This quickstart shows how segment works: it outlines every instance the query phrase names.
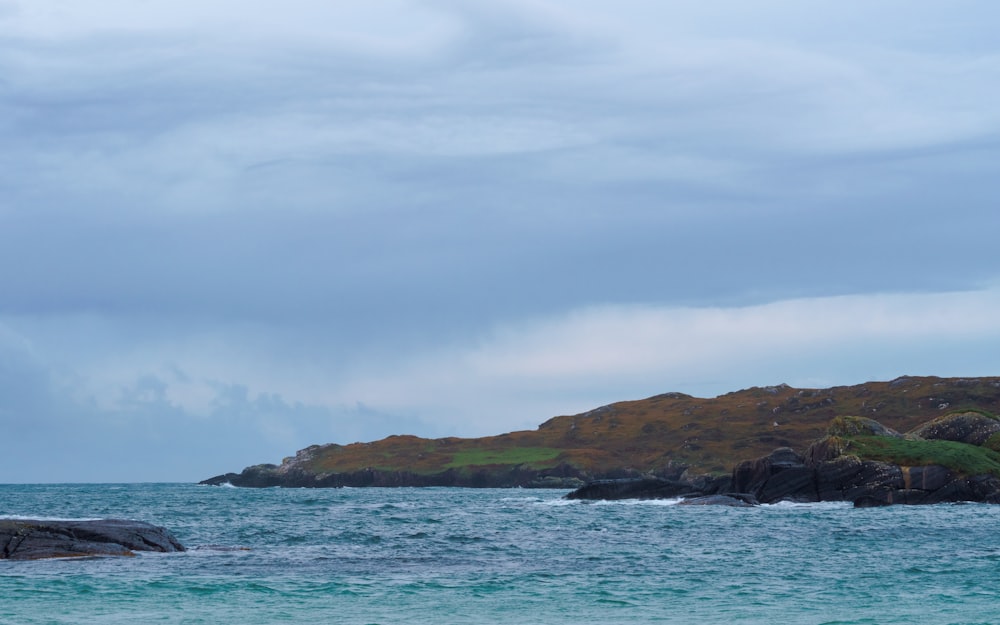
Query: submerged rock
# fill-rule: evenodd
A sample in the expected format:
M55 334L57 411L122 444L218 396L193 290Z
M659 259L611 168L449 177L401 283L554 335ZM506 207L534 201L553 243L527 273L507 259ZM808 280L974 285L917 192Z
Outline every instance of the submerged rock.
M752 507L760 505L756 498L748 494L737 493L733 494L728 494L710 495L688 498L681 501L678 505L706 505L736 507Z
M145 522L119 519L89 520L2 519L0 523L0 559L25 560L66 557L103 556L113 555L122 556L134 555L134 551L169 552L180 552L186 549L165 529Z
M649 478L636 478L597 480L589 483L566 495L566 499L595 500L648 499L667 499L690 495L696 496L704 494L690 483L660 478L647 477Z

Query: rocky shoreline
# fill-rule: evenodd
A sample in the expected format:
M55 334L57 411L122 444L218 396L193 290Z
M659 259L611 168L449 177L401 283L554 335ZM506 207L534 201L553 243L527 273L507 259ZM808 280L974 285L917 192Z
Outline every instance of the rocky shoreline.
M737 463L730 475L697 475L678 467L660 474L640 474L623 469L618 475L594 479L578 469L568 466L543 472L522 468L505 471L466 473L451 471L429 475L398 471L386 472L373 469L349 473L315 474L300 468L302 464L260 465L205 480L201 484L258 487L424 486L573 488L566 498L595 500L683 498L686 505L722 505L743 506L783 501L802 502L843 501L862 507L898 504L930 504L954 502L1000 503L1000 420L988 413L967 410L930 420L905 435L865 417L837 417L832 421L826 436L813 442L803 455L788 447L779 447L766 456Z
M516 468L506 471L479 471L466 473L456 470L449 470L437 473L423 474L407 471L381 471L374 468L342 473L316 473L287 465L262 464L248 467L239 473L227 473L203 480L198 484L215 486L226 485L256 488L279 487L303 488L374 487L457 487L480 488L578 488L587 482L586 473L569 466L544 471Z
M551 488L571 490L575 499L682 498L702 505L715 502L743 505L781 501L847 501L859 506L967 501L1000 503L1000 419L995 414L1000 406L1000 378L943 378L902 376L891 381L825 389L795 389L786 385L745 389L711 399L698 399L678 392L609 405L577 415L552 418L535 429L475 439L429 439L399 434L368 443L311 445L278 464L259 464L204 480L200 484L248 487L394 487Z
M705 498L715 498L700 502L722 505L742 505L785 501L800 502L840 501L853 503L855 507L973 502L995 504L1000 503L1000 478L994 473L975 473L958 466L939 464L908 464L861 457L854 452L859 442L894 443L904 453L931 441L946 442L935 446L945 459L976 460L979 453L991 454L994 450L983 451L984 445L996 445L1000 436L1000 420L974 411L937 419L904 436L870 419L851 417L834 419L828 436L815 442L804 456L789 448L778 448L767 456L738 463L730 476L695 480L668 480L653 478L596 481L567 494L568 499L610 500L631 498L646 499L679 498L692 501Z
M134 556L136 551L169 553L186 551L167 529L144 522L118 519L84 520L6 519L0 519L0 559L17 560L103 556Z

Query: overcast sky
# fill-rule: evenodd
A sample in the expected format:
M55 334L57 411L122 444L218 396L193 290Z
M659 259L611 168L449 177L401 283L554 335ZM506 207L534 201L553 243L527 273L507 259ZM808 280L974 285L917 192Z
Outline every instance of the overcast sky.
M553 416L670 391L708 397L756 385L831 386L910 375L1000 376L1000 5L990 0L778 1L387 0L362 2L229 0L0 0L0 470L0 482L105 481L191 481L281 458L313 443L375 440L390 434L478 436L534 427Z

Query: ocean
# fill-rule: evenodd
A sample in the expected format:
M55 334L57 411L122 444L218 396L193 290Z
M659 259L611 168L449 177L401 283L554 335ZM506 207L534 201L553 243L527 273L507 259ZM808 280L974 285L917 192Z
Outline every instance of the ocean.
M243 489L182 484L0 485L0 515L8 517L63 518L131 518L166 526L190 550L186 553L25 562L0 561L0 622L5 625L178 623L211 625L293 623L382 624L724 624L728 625L967 624L1000 623L1000 507L975 504L854 509L845 504L781 504L751 508L680 506L671 501L571 502L561 499L566 491L506 489Z

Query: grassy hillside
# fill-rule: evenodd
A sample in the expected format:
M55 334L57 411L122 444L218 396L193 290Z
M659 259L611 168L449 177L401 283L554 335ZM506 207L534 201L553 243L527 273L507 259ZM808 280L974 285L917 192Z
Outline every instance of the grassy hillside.
M370 443L312 446L283 464L314 473L347 473L369 469L429 474L450 470L468 472L518 467L545 470L567 465L597 476L624 470L665 471L678 466L689 466L700 472L726 473L740 460L762 456L782 445L802 451L813 441L823 436L832 418L841 415L862 415L903 432L948 412L977 409L1000 413L1000 378L946 379L931 377L904 377L891 381L821 389L796 389L785 385L750 388L706 400L678 393L669 393L640 400L615 403L582 414L552 418L533 430L473 439L448 438L426 439L413 436L393 436Z

